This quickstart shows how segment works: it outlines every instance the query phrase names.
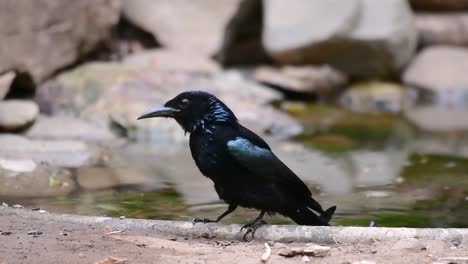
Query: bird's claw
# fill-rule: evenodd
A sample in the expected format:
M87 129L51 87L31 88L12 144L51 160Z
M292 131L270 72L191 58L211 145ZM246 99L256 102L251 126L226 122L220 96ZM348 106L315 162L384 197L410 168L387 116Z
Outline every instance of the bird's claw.
M218 222L215 220L205 218L201 218L197 217L193 219L192 222L195 226L196 223L201 223L205 224L207 223Z
M266 225L266 222L263 220L255 220L254 222L246 224L241 229L241 233L245 228L246 230L246 231L243 237L243 239L245 242L249 242L253 240L254 238L255 233L258 228L264 225ZM250 239L248 239L248 235L250 234Z

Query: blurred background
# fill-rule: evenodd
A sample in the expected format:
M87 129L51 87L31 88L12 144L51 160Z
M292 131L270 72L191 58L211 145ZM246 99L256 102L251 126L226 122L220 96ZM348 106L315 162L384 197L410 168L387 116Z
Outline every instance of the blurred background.
M214 217L226 208L219 200L210 181L200 174L192 161L187 143L188 139L174 121L164 119L137 122L136 117L153 105L163 103L182 91L203 90L213 93L230 106L244 125L268 139L275 153L306 182L324 207L338 205L334 225L367 225L373 219L380 226L442 227L468 227L468 0L105 0L32 0L28 1L0 0L0 203L40 208L51 212L182 220L190 220L195 216ZM225 221L242 223L258 214L253 210L242 209ZM287 219L277 216L269 223L292 223Z

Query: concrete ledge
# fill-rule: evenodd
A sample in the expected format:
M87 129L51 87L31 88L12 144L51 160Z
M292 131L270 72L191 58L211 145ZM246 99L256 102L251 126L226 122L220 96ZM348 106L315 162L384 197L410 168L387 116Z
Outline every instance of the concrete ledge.
M409 238L415 238L431 240L442 240L451 241L459 244L468 242L468 228L395 228L373 227L319 227L288 225L267 225L269 226L259 228L256 233L256 240L261 240L287 242L289 241L323 243L358 243L369 242L374 240L385 241L397 240ZM82 216L80 215L47 213L43 214L25 209L16 209L0 207L0 217L22 217L42 221L49 221L68 222L109 226L114 229L125 230L153 230L156 232L167 235L198 238L198 237L231 240L242 240L243 235L240 231L241 225L205 224L198 224L194 225L190 222L155 220L133 219L123 219L107 217Z

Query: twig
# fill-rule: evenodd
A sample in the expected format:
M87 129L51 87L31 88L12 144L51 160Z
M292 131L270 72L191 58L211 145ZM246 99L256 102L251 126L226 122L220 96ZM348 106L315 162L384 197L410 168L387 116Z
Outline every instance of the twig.
M106 235L110 235L122 233L126 230L118 230L116 231L112 231L104 234Z
M338 247L339 247L339 245L334 235L333 238L332 236L333 240Z
M261 261L264 262L266 262L269 258L271 254L271 248L268 244L268 243L263 244L265 245L266 250L261 257Z

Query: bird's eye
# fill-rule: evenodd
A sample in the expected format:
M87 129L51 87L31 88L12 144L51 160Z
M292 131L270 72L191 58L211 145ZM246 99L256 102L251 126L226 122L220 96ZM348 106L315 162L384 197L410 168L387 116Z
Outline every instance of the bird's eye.
M186 98L185 98L181 100L180 105L182 108L186 108L190 103L190 100Z

